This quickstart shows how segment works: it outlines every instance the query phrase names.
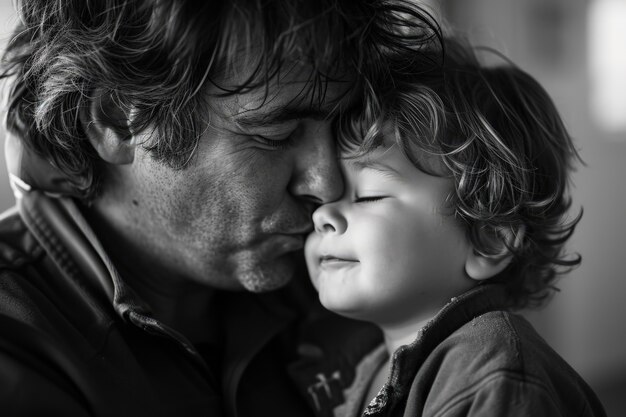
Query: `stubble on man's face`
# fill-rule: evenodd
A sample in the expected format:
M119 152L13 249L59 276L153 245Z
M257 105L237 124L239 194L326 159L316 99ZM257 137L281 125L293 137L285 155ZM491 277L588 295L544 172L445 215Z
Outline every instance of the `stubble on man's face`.
M203 285L230 290L241 289L257 292L273 290L286 284L292 277L298 252L302 249L304 238L311 227L312 200L337 198L344 186L337 166L333 133L325 113L312 107L307 99L292 100L302 92L303 83L293 78L271 88L269 99L264 88L240 95L213 100L208 125L188 166L182 170L172 170L155 161L147 154L138 158L133 167L132 185L134 204L128 223L129 230L154 259L179 275Z

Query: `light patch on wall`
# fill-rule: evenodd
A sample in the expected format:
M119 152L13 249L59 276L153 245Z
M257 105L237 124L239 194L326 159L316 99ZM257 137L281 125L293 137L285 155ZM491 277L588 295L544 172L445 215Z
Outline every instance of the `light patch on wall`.
M589 4L588 39L589 67L591 79L591 110L594 120L602 130L611 133L626 133L626 0L594 0ZM626 135L616 135L624 140L626 140Z

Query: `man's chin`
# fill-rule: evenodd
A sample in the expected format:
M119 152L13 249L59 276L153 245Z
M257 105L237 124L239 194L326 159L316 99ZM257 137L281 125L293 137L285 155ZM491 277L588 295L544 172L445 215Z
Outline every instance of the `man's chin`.
M254 268L239 271L238 278L245 290L256 293L266 292L276 290L288 284L294 274L295 266L292 256L283 256L270 263L259 264Z

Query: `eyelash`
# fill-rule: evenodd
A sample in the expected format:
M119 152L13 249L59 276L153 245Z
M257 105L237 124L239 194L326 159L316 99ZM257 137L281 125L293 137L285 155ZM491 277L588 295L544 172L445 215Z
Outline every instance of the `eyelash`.
M363 197L357 198L355 199L355 203L360 203L375 202L381 200L385 198L384 196L374 196L370 197Z
M290 136L284 139L280 140L271 139L260 135L255 135L257 138L261 140L264 144L269 146L273 148L281 150L289 148L293 143L292 137Z

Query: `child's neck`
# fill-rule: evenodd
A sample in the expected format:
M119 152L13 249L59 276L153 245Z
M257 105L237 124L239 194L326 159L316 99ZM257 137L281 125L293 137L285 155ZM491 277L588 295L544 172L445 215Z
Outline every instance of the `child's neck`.
M422 320L393 325L379 325L383 333L386 347L389 357L373 376L366 394L362 405L363 409L368 405L370 400L375 397L388 379L391 371L391 365L393 354L400 346L412 343L417 337L419 330L427 323L429 319L422 319Z
M400 346L412 343L417 337L418 333L431 318L427 318L416 322L413 321L394 325L390 325L380 326L383 332L385 344L388 352L391 358L393 354Z

